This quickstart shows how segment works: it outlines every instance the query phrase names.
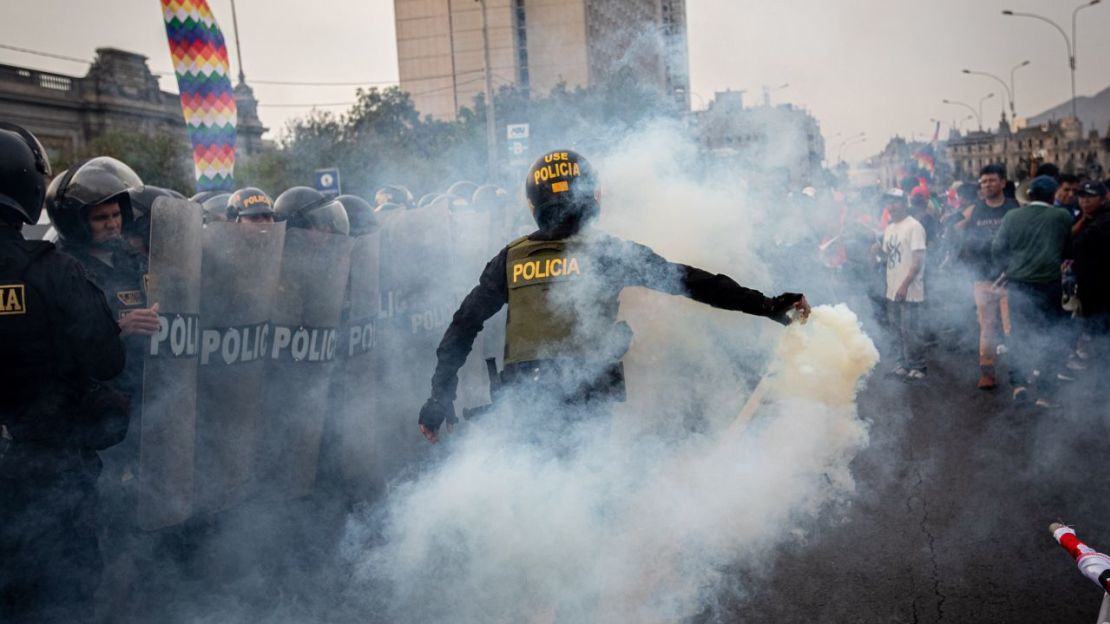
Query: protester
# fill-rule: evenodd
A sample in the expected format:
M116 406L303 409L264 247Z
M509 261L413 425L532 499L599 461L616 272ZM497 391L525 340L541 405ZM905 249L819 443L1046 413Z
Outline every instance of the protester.
M1059 187L1055 195L1055 205L1067 209L1074 219L1079 219L1081 212L1078 205L1076 193L1080 185L1080 178L1071 174L1061 174L1059 177Z
M921 309L925 300L924 269L927 243L925 228L911 216L902 189L891 189L884 197L885 207L892 219L884 230L881 245L881 250L886 263L886 296L890 325L896 333L897 363L891 374L911 380L923 379L926 375L923 340L921 333Z
M1110 208L1106 199L1107 186L1099 182L1086 182L1079 191L1079 204L1083 213L1082 221L1086 224L1074 241L1074 267L1081 306L1084 328L1096 342L1102 345L1100 353L1103 357L1110 355L1106 348L1106 338L1110 330Z
M1067 345L1058 332L1064 315L1061 306L1061 263L1071 227L1071 216L1066 209L1051 205L1058 187L1054 179L1041 175L1033 180L1029 188L1031 204L1007 212L993 240L991 248L993 258L1003 267L1010 294L1010 308L1013 320L1011 346L1014 356L1010 368L1014 402L1024 402L1033 398L1040 407L1052 407L1047 386L1049 369L1062 363L1061 345Z
M996 359L1001 333L1009 333L1009 316L1007 291L995 283L999 275L999 271L991 256L991 241L1007 213L1018 207L1018 203L1004 194L1006 179L1005 168L999 165L989 165L981 169L979 183L981 200L963 210L963 219L953 226L962 239L959 259L971 274L979 328L979 354L980 376L977 387L984 390L990 390L996 387Z

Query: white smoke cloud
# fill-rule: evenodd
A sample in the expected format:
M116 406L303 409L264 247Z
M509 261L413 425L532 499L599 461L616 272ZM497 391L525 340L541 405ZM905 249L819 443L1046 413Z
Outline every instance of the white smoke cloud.
M768 321L708 308L677 298L633 288L622 296L622 314L637 335L625 362L630 399L611 416L554 427L565 415L560 407L518 401L449 436L437 460L415 478L395 485L373 517L351 516L343 549L354 570L354 603L394 622L657 622L678 620L700 613L721 590L736 589L724 569L733 562L762 556L855 490L849 463L868 444L868 427L855 413L854 394L879 357L847 307L819 307L808 324L781 329ZM602 225L611 233L647 243L669 259L732 275L742 283L767 288L771 281L753 245L764 208L741 199L727 179L696 174L696 148L672 125L636 132L599 160L604 186ZM747 395L745 376L767 364L771 372L765 403L741 434L732 424Z

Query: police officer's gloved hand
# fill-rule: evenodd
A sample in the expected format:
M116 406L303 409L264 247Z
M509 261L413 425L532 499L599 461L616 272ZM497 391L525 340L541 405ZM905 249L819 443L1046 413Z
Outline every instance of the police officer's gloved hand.
M431 396L422 407L419 414L419 425L432 435L424 434L433 442L441 425L446 421L449 426L454 425L457 421L454 408L453 401L439 399Z
M797 303L801 302L805 305L799 310L803 320L808 317L810 309L803 294L797 293L784 293L770 299L770 308L768 318L787 326L792 320L787 314L795 308Z

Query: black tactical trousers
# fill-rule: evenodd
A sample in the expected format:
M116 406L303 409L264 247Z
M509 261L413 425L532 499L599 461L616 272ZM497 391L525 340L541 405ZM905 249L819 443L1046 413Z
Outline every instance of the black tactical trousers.
M38 476L23 474L13 478L10 470L2 470L6 461L0 461L0 621L7 623L83 623L92 621L94 609L93 597L100 580L102 565L96 537L96 471L79 467L52 474Z

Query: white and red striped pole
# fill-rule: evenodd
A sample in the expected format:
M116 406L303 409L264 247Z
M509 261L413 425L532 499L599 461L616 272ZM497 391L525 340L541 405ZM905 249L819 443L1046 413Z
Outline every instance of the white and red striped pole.
M1105 592L1110 592L1110 556L1099 552L1089 547L1077 537L1073 529L1061 523L1053 523L1049 528L1057 542L1073 557L1081 573L1095 583ZM1110 622L1110 594L1104 593L1102 606L1098 620L1099 624L1105 624Z

